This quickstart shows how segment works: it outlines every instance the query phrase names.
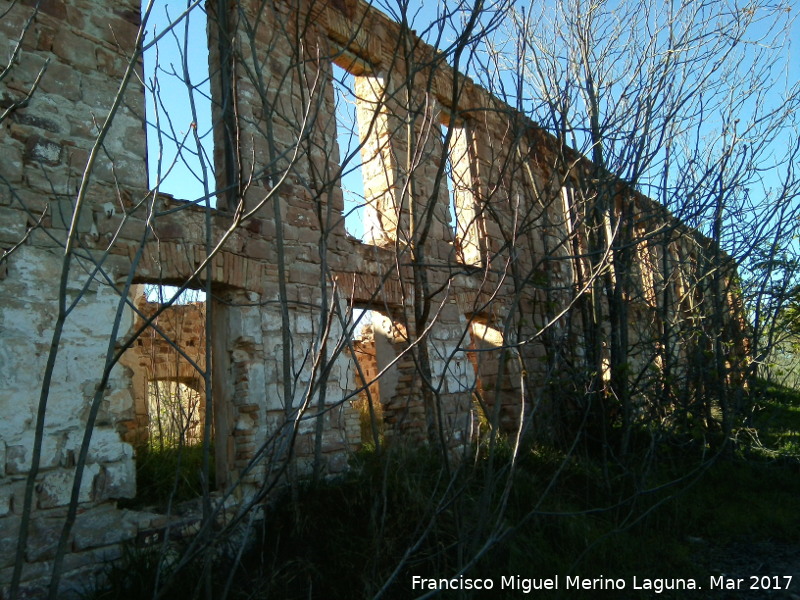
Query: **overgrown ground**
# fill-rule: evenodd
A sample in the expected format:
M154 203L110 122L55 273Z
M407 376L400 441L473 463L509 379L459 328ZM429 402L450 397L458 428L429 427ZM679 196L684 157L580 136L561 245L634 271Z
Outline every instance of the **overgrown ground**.
M238 545L231 543L215 562L208 580L201 575L202 560L174 574L170 563L147 551L132 551L123 563L109 569L111 588L93 598L153 598L153 575L160 563L160 585L166 585L161 598L199 598L207 581L214 597L246 598L304 599L413 598L424 592L412 589L412 577L492 578L495 588L490 592L446 592L446 598L519 598L528 596L522 589L500 591L503 575L537 579L559 577L559 591L531 592L530 596L552 599L582 597L657 598L800 597L800 572L784 572L799 567L791 552L800 546L800 397L793 391L764 385L736 448L711 458L701 445L665 441L647 452L648 460L625 463L597 460L591 453L526 447L514 462L508 443L483 448L477 459L450 473L442 470L440 457L431 451L399 449L381 454L366 451L354 457L349 475L320 485L292 488L276 501L252 543L233 561ZM746 578L743 586L749 587L749 575L781 577L768 582L785 586L784 576L796 576L791 589L774 592L708 592L709 576L722 573ZM645 578L694 578L705 590L656 593L632 590L634 576L641 584ZM564 590L566 576L622 578L626 583L625 591Z

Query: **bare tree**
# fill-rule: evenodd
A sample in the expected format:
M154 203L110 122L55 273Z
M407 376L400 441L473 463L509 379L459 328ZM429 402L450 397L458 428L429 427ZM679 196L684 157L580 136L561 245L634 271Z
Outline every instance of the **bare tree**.
M455 572L466 572L511 532L505 517L524 443L557 444L570 456L582 442L614 459L634 454L637 432L677 428L695 412L712 434L711 395L722 410L721 428L727 440L743 407L742 382L752 368L744 356L742 295L755 298L749 354L759 357L769 346L783 291L767 289L790 247L797 182L788 171L780 192L756 201L751 191L796 105L796 92L770 107L758 91L776 80L760 50L778 45L782 11L754 6L719 15L712 8L557 4L551 19L515 11L509 2L442 4L435 14L416 12L405 2L374 7L362 2L187 2L154 26L154 3L100 3L93 14L57 3L4 2L0 26L20 37L3 72L3 143L11 158L1 169L5 280L0 286L2 324L12 321L20 301L33 303L30 332L14 324L3 344L8 399L23 406L2 432L9 457L17 545L8 585L14 599L32 579L30 564L50 559L49 597L59 597L77 536L101 510L136 496L133 445L147 443L147 392L165 378L198 392L202 435L179 435L179 451L199 436L199 495L192 536L174 558L179 467L173 475L164 518L135 511L131 527L141 535L152 530L160 550L154 596L164 595L169 578L200 558L204 575L191 583L208 598L215 588L213 565L224 546L235 561L275 492L306 477L316 482L345 471L350 454L368 440L380 457L411 443L434 447L443 467L426 512L395 569L368 583L367 595L383 596L433 535L437 521L454 510L457 528ZM190 317L200 333L190 336L169 325L186 290L205 292L205 309ZM51 519L58 541L32 559L39 516ZM197 69L194 22L207 31L208 69ZM357 211L342 191L351 175L364 180ZM355 340L360 310L374 311L369 335ZM156 301L143 301L141 286L176 286ZM465 471L480 483L477 503L466 505ZM178 367L168 375L142 358L147 350ZM363 210L365 235L358 241L344 228ZM16 343L37 360L26 367L7 350ZM520 41L514 48L499 45L503 21ZM743 285L732 263L755 255ZM50 106L63 110L68 128L41 116ZM525 518L535 516L553 486L548 484ZM355 121L341 122L345 102L354 105ZM186 99L176 112L165 100L175 93ZM122 537L88 547L117 548ZM353 145L338 142L349 127ZM747 218L760 227L736 228Z
M683 410L711 413L704 403L714 397L723 410L722 429L728 439L743 408L741 393L730 392L730 383L743 380L770 344L763 330L776 322L761 310L768 283L779 278L776 252L795 252L797 187L793 167L796 139L792 125L799 95L788 76L785 54L792 17L788 6L770 5L595 3L591 5L566 1L538 12L515 12L506 46L493 39L485 74L489 81L511 81L511 85L491 88L555 133L563 143L591 159L590 167L565 150L554 167L573 198L578 241L572 249L581 268L600 274L583 299L581 313L587 343L586 368L596 378L591 387L619 406L624 434L619 451L626 454L651 364L659 367L662 405L688 384ZM730 307L744 293L745 303L752 299L750 361L728 346ZM660 313L656 326L632 339L639 302L654 302ZM661 273L646 291L633 280L637 262L657 260ZM693 239L690 231L670 224L655 228L641 225L665 210L709 237ZM698 381L681 383L675 361L685 361L688 347L696 347L701 365L691 374L682 367L684 376L698 377ZM688 259L700 267L693 280L679 283L674 274ZM674 306L690 306L701 301L707 317L699 322ZM632 203L636 190L656 200L662 206ZM787 271L782 291L772 285L771 294L784 295L794 274ZM682 240L697 248L679 255L675 246ZM743 281L735 277L731 261L742 264ZM762 265L757 274L746 265ZM753 256L766 250L766 260Z

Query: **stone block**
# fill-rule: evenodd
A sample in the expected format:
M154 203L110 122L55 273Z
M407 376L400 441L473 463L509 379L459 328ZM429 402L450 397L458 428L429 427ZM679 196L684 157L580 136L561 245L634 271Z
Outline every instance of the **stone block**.
M49 472L45 475L39 488L38 504L39 508L50 508L67 505L70 500L75 473L74 469L60 469ZM96 478L100 472L100 465L87 465L83 474L78 501L87 502L91 500Z
M81 148L71 147L67 149L66 156L66 164L77 174L82 175L86 167L89 155L89 152Z
M271 243L263 239L249 239L245 241L244 250L245 255L250 258L260 260L275 260L275 251Z
M127 67L127 61L121 56L102 47L98 47L95 51L95 61L98 72L102 73L112 78L117 79L122 77Z
M67 12L66 21L68 25L76 29L85 31L86 28L87 16L85 9L80 4L70 3L66 8L66 14Z
M124 498L134 498L136 494L136 476L135 463L133 459L129 458L116 463L104 466L99 477L96 492L95 500L117 499Z
M121 441L119 435L115 430L103 428L95 428L93 433L87 458L87 462L91 464L96 463L105 464L134 458L132 446ZM83 432L75 430L68 435L64 448L77 454L83 437Z
M49 574L53 566L47 563L38 563L28 564L26 563L23 568L23 572L22 579L17 596L18 600L35 600L48 597L48 592ZM13 567L0 571L0 582L2 582L2 587L0 587L0 595L4 598L9 597L9 588L6 582L10 582Z
M103 16L102 20L98 19L102 28L105 33L105 40L111 44L132 44L136 36L141 18L138 10L132 11L115 10L115 17Z
M12 511L12 506L15 496L15 491L14 486L5 483L0 489L0 517L7 517Z
M55 165L60 164L63 147L61 143L50 140L39 135L30 135L26 142L24 154L25 162L38 164Z
M302 244L319 244L321 239L321 232L315 229L309 228L302 228L297 233L297 241Z
M92 595L92 589L104 578L106 566L111 562L119 560L123 554L121 545L116 544L82 552L75 552L67 554L64 560L64 572L58 594L59 599L70 600L81 600ZM49 577L44 580L49 584Z
M64 0L43 0L39 1L29 0L23 0L22 4L29 6L38 6L39 11L44 14L48 15L58 20L65 20L67 14Z
M61 527L63 523L62 519L58 518L40 517L36 517L31 520L28 537L28 542L25 556L27 561L32 562L36 562L51 559L54 557L61 532Z
M148 181L144 161L138 158L133 158L119 153L110 157L102 156L97 160L93 174L97 181L114 185L120 185L134 189L145 189Z
M110 423L115 424L123 420L129 419L133 417L134 403L134 399L130 389L126 388L115 389L107 392L104 398L104 405L108 412L108 419Z
M296 314L294 318L294 331L298 334L313 334L317 325L314 321L311 316L303 314Z
M144 123L139 123L134 126L127 127L123 136L123 149L134 155L141 156L145 149L146 140L144 127Z
M48 94L56 94L71 102L75 102L81 99L81 74L77 71L64 64L50 62L40 84L40 90Z
M78 514L73 530L73 550L80 551L106 546L133 539L138 529L135 524L122 518L122 512L111 505L105 504Z
M247 373L249 389L252 400L260 399L266 393L267 381L265 364L261 362L253 362L248 366Z
M339 452L327 456L327 470L332 475L345 472L348 468L349 464L348 462L349 458L346 452L344 452L345 448L340 448Z
M0 570L4 569L14 564L14 560L20 525L20 517L12 515L0 517Z
M288 273L288 282L295 284L302 284L314 287L319 287L321 277L319 267L316 265L302 264L294 263Z
M32 460L33 432L25 432L17 442L7 445L5 451L5 471L7 475L27 474L30 469L30 461ZM62 445L62 438L53 436L53 431L48 431L43 438L39 469L51 469L61 464L63 458Z
M13 118L16 123L26 126L57 134L61 132L61 127L58 122L52 118L46 117L32 113L28 111L18 111L13 114Z
M76 34L68 28L61 28L53 40L53 53L65 63L77 70L86 73L96 72L97 68L94 44L89 40Z
M27 230L27 215L22 211L12 208L4 207L0 206L0 245L14 245L23 239Z
M142 223L137 219L127 217L123 214L115 214L108 216L104 213L95 211L94 216L95 225L98 235L105 238L109 242L116 237L127 240L136 240L141 239ZM126 252L120 254L128 254Z
M4 157L0 164L0 175L10 183L15 184L22 181L23 169L22 153L24 148L20 145L18 151L16 147L18 144L7 139L4 146ZM6 188L0 196L0 204L9 204L12 200L12 195Z
M50 208L50 212L52 220L52 227L58 229L68 230L71 225L74 209L73 199L69 198L61 198L51 202ZM78 232L87 233L91 231L94 225L93 215L90 207L84 206L79 216L77 226Z
M235 342L236 340L241 339L245 340L249 338L251 342L244 345L249 346L262 344L261 327L261 315L258 309L254 307L232 307L228 310L229 332L229 339Z

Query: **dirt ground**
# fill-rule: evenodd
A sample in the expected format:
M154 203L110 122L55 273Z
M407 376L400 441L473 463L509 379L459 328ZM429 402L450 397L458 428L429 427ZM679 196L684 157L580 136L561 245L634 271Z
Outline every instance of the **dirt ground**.
M754 542L740 541L720 546L698 540L698 548L695 554L697 562L705 567L709 576L723 575L727 578L742 578L741 591L708 591L693 598L724 599L749 599L800 600L800 545L766 541ZM792 581L787 589L750 589L753 583L773 586L777 584L785 588L787 581L784 576L792 576Z

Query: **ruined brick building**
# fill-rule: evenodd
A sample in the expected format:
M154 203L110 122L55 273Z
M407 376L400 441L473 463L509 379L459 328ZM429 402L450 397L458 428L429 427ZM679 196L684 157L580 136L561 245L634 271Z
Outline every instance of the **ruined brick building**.
M119 544L164 526L165 515L116 508L117 500L136 497L136 447L152 437L156 394L184 395L186 442L214 433L217 494L232 507L295 473L336 474L362 443L432 442L456 452L467 450L483 427L554 435L581 403L565 403L553 390L569 390L593 351L598 381L609 381L609 357L601 339L587 349L586 300L609 265L608 256L593 257L588 204L598 180L590 163L447 65L448 58L387 17L357 1L211 2L207 5L214 146L205 181L215 206L160 195L148 184L144 94L136 51L141 19L139 2L112 0L19 2L0 1L0 47L12 50L0 83L0 248L0 586L7 588L15 576L31 587L49 579L55 556L66 574L119 555ZM627 270L614 273L614 282L625 281L627 373L631 376L630 404L640 415L642 394L668 363L689 355L676 322L703 324L706 239L673 220L660 206L615 181L609 214L625 215ZM347 234L331 72L333 63L353 74L364 185L364 240ZM171 306L145 301L143 286L165 284L211 291L205 303ZM357 332L353 309L373 311L371 324ZM740 350L732 328L724 341ZM600 317L597 335L609 335ZM26 543L17 561L21 531ZM736 307L726 290L722 302Z

